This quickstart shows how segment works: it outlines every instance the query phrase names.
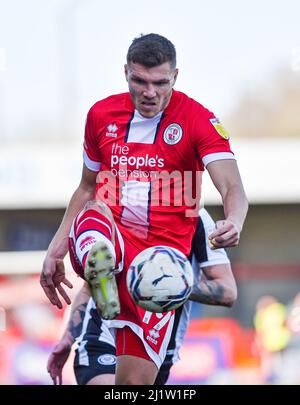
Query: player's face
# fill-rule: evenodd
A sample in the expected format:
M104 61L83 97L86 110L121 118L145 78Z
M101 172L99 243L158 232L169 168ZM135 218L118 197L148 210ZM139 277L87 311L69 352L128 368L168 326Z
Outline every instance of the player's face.
M170 100L173 87L177 78L178 70L171 67L169 61L161 65L149 68L137 63L131 63L125 66L125 74L129 87L130 94L135 107L141 115L147 118L151 118L165 109Z

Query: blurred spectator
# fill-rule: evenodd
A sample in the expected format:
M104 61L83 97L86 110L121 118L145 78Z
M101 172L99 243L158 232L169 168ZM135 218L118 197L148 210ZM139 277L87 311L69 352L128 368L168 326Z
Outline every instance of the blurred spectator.
M290 338L290 333L287 326L287 308L273 296L266 295L261 297L256 304L256 311L254 319L254 324L256 331L256 341L257 347L260 353L261 363L261 371L264 382L269 383L275 383L279 381L282 369L283 359L282 354L289 342Z
M287 384L300 384L300 292L298 292L292 301L287 307L288 313L287 320L287 324L290 334L290 338L288 346L284 353L284 366L283 371L282 378L281 382Z

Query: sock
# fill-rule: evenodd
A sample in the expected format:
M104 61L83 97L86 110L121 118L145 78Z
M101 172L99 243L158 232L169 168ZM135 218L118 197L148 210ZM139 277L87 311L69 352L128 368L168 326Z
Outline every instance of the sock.
M110 252L116 260L116 256L115 249L111 241L112 229L111 223L105 216L98 212L94 210L86 210L83 214L79 214L74 223L74 235L76 240L75 245L76 254L81 263L84 268L86 259L89 252L92 246L98 241L103 241L107 246Z

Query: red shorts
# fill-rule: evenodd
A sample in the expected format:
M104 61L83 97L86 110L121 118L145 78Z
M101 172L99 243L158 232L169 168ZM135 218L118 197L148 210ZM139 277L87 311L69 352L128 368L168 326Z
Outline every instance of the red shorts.
M121 313L116 319L109 321L111 327L116 329L116 351L117 355L131 355L152 360L159 369L165 357L168 344L171 336L174 320L174 311L163 313L152 313L143 309L134 303L128 291L126 283L126 274L129 266L140 250L128 240L124 238L116 227L115 240L116 262L123 270L116 275L121 309ZM83 278L83 269L81 263L82 259L87 253L89 249L86 245L89 241L89 235L97 239L97 234L101 237L111 238L111 230L109 227L109 221L99 212L92 210L88 210L83 213L79 213L73 223L70 235L69 244L70 259L75 272ZM81 245L84 246L80 260L77 255L75 245L78 250ZM130 331L126 332L128 326L135 335L134 339ZM139 339L135 339L138 335Z

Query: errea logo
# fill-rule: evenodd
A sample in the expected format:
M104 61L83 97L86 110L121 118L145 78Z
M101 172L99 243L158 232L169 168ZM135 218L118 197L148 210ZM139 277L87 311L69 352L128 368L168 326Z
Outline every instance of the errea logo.
M160 335L158 331L154 329L152 329L149 331L149 335L146 337L146 341L147 340L151 342L155 345L159 344L158 343L157 339L161 336Z
M107 127L108 132L106 132L106 136L109 137L115 137L113 138L117 137L117 133L116 132L118 129L117 125L114 123L110 124Z
M158 331L154 329L151 329L149 332L149 334L152 338L157 339L161 336L160 335Z

